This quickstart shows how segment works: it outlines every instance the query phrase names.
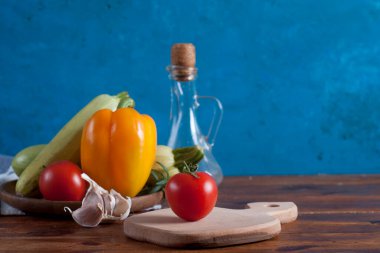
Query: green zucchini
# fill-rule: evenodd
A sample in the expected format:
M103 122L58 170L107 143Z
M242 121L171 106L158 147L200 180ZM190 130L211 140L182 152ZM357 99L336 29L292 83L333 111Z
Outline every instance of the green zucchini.
M20 176L25 169L36 157L46 145L47 144L38 144L40 145L35 145L25 148L16 154L13 159L11 165L13 169L17 176Z

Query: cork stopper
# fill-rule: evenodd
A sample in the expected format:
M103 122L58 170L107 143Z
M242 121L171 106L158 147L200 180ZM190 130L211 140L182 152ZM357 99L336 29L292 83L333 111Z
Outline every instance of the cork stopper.
M195 67L196 59L195 47L193 44L189 43L177 43L172 46L171 51L171 65L186 67Z

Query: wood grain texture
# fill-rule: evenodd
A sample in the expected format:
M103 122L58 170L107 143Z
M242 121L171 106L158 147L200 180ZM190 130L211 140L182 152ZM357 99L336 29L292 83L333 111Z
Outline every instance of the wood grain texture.
M218 252L379 252L380 230L380 175L340 175L338 176L292 176L226 177L219 190L219 197L217 206L231 208L244 208L247 202L284 201L292 200L298 205L299 215L296 222L284 225L284 229L279 236L267 241L208 250ZM136 241L125 237L122 224L105 224L93 229L89 229L80 227L70 219L63 219L59 220L45 217L0 217L0 252L25 252L25 250L64 252L109 252L166 251L179 251Z

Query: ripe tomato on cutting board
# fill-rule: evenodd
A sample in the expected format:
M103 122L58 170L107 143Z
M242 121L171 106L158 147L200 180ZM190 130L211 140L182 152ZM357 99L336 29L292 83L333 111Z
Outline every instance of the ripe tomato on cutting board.
M216 204L218 193L216 182L210 175L204 172L195 172L193 173L180 173L170 178L165 188L165 192L166 198L170 207L176 215L185 220L192 221L200 220L209 214Z

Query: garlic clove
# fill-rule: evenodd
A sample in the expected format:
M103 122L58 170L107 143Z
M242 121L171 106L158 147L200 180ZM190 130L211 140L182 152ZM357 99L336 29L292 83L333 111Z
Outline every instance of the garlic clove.
M94 191L90 191L85 197L82 207L78 209L73 212L68 208L66 206L65 211L67 210L71 213L74 220L80 225L84 227L95 227L100 224L103 218L103 200L100 194Z
M111 188L110 195L114 197L116 202L113 211L113 216L120 217L120 220L123 220L128 217L128 216L130 212L132 203L130 198L129 197L125 198L122 196L117 192L112 189Z

